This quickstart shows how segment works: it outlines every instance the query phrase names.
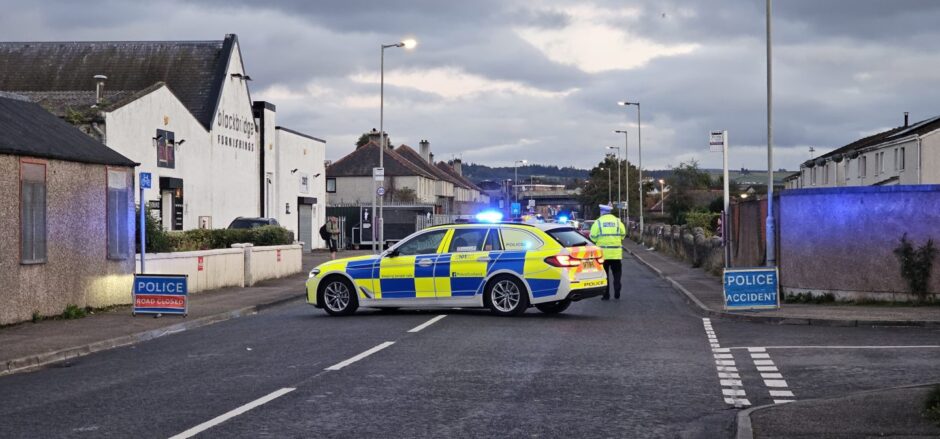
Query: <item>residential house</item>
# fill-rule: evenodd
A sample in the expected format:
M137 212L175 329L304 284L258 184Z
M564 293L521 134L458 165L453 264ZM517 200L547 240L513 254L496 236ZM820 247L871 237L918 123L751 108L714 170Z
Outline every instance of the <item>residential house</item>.
M0 202L5 208L0 216L0 234L5 245L0 247L0 325L27 320L36 315L46 316L59 314L69 305L98 307L130 303L135 249L134 162L81 132L24 97L0 92L0 187Z

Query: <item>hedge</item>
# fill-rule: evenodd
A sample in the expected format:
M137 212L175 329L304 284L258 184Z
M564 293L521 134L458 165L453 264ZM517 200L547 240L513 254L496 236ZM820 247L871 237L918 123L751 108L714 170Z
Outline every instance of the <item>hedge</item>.
M249 229L196 229L185 231L165 231L149 213L146 215L147 241L147 252L156 253L191 251L230 248L233 243L250 243L256 246L286 245L294 243L294 233L280 226L266 226ZM139 253L139 234L136 240Z

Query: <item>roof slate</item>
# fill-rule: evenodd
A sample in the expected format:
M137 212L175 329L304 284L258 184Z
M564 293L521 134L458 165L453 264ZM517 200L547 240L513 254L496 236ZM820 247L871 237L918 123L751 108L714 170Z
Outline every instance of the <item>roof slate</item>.
M419 167L426 172L432 175L439 180L443 180L452 182L446 173L430 163L424 160L419 153L409 146L402 144L394 150L402 157Z
M138 164L118 153L47 111L37 104L16 96L0 92L0 130L3 134L0 138L0 154L6 154L96 164L119 166L137 166Z
M0 90L16 92L47 92L62 93L54 106L89 106L94 103L95 75L104 75L108 78L105 83L106 99L112 89L121 93L135 93L163 81L207 130L214 116L229 59L237 38L233 33L221 41L67 42L0 42Z
M818 157L818 159L825 159L840 154L846 154L850 152L860 150L883 143L894 141L910 135L922 135L940 129L940 115L932 118L921 121L905 126L897 127L868 136L850 143ZM815 160L804 161L804 165Z

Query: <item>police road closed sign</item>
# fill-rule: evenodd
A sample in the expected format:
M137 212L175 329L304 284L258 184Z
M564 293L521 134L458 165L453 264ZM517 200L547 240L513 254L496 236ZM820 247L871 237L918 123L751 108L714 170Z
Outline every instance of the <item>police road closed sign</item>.
M188 275L181 275L136 274L134 278L133 291L133 314L173 314L188 315Z
M748 309L779 308L779 300L778 271L776 267L770 268L756 268L726 269L723 276L725 303L725 309Z

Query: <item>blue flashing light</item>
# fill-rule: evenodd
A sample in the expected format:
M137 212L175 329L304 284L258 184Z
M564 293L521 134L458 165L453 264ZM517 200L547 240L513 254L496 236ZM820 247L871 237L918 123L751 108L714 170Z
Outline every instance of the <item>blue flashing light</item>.
M570 219L566 216L560 216L557 218L557 222L561 223L565 223Z
M503 215L500 211L488 210L479 213L475 215L477 221L489 223L496 223L502 221Z

